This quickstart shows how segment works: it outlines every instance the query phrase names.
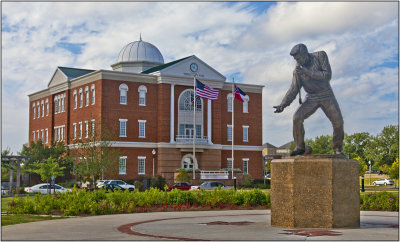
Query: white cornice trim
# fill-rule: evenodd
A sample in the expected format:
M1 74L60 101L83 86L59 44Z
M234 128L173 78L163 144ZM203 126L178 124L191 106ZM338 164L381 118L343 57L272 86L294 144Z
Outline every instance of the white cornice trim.
M248 91L248 92L257 93L262 93L262 91L264 87L264 85L247 84L239 83L235 83L237 86L245 92ZM222 90L227 90L231 91L232 89L232 82L225 82L223 88L222 86Z

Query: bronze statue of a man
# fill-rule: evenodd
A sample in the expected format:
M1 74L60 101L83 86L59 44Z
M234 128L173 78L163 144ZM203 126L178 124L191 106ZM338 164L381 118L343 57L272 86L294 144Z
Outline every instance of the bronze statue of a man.
M293 73L292 83L284 98L279 106L274 106L276 114L283 111L285 107L289 106L299 92L299 101L301 105L294 114L293 119L293 134L295 145L295 150L291 152L290 156L300 155L304 154L306 150L304 140L304 120L311 116L318 108L322 109L333 125L333 149L336 154L342 154L342 148L344 136L343 121L342 114L329 82L332 74L327 54L323 51L308 53L307 47L303 44L298 44L293 47L290 54L295 59L297 63ZM305 103L302 103L300 93L301 86L307 93Z

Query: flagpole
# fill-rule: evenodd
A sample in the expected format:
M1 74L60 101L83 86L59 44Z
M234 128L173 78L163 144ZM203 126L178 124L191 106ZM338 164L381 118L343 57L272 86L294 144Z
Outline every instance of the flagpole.
M192 167L193 175L193 180L195 180L195 148L196 130L196 119L195 121L196 115L196 78L196 74L194 74L194 83L193 81L194 89L194 95L193 104L194 108L193 123L193 163Z
M232 180L234 180L234 79L232 76L232 82L233 80L232 87Z

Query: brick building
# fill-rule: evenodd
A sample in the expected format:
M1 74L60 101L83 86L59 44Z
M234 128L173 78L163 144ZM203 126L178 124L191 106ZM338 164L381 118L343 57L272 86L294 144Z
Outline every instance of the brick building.
M100 124L113 132L115 136L113 146L122 155L115 163L118 171L110 177L127 180L135 179L143 175L153 175L153 155L151 151L156 150L154 170L156 174L161 174L170 182L176 169L183 167L188 168L194 166L202 170L218 170L232 166L231 155L232 122L231 118L232 114L231 97L232 83L227 82L224 76L194 55L170 62L165 63L159 50L153 44L140 40L129 43L121 50L115 64L111 65L113 70L92 70L62 67L57 68L46 89L29 95L29 142L41 140L47 145L56 140L72 147L76 139L88 139ZM234 167L252 175L253 178L262 178L262 85L237 84L247 95L243 104L235 99L234 144ZM196 154L193 162L192 145L194 132L193 123L193 79L194 73L201 82L221 91L217 100L213 101L196 97Z

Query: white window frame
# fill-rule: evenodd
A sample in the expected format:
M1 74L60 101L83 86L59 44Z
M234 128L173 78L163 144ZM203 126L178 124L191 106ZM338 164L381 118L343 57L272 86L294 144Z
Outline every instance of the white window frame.
M35 131L32 131L33 136L32 141L35 142L36 142L36 140Z
M232 125L229 125L228 123L227 128L227 141L232 141L232 133L233 135ZM231 130L230 136L229 134L229 130Z
M57 95L54 99L54 107L55 105L54 111L55 109L54 113L57 114L58 112L59 107L58 106L58 97Z
M34 103L32 104L33 112L33 119L36 119L36 103Z
M46 144L48 144L48 128L45 129L46 140Z
M233 97L232 93L229 93L227 96L227 112L232 112L232 101Z
M44 107L44 100L41 101L42 117L44 117L45 110Z
M126 166L127 156L121 156L119 159L119 173L120 175L124 175L128 174L126 172ZM125 169L121 169L122 166ZM121 165L121 160L122 162L123 165Z
M227 167L228 169L232 169L232 158L227 158Z
M73 94L74 102L74 109L78 109L77 108L78 104L77 106L78 102L77 90L74 90Z
M41 129L41 138L43 144L44 142L44 129Z
M139 106L146 106L146 99L147 87L143 85L141 85L141 87L140 85L138 89L139 97ZM141 94L143 94L143 97L141 97ZM141 102L142 101L144 102Z
M89 106L89 88L87 85L85 88L85 106Z
M62 103L62 112L65 112L65 94L63 94L62 97L61 101Z
M50 115L49 114L49 102L47 98L46 100L46 116Z
M40 135L39 130L36 131L37 137L36 136L38 142L40 139Z
M146 138L146 122L148 121L144 120L138 120L139 126L139 138ZM141 125L143 125L143 134L141 134Z
M120 124L120 128L119 137L127 137L127 123L128 119L119 119ZM124 134L121 134L122 128L121 130L121 126L124 122L125 125Z
M94 105L95 103L95 86L93 83L91 86L92 97L92 101L91 104Z
M91 121L92 133L92 137L95 137L95 119L92 119Z
M79 123L80 132L79 130L80 134L80 140L82 138L83 132L83 124L84 123L80 122Z
M76 137L77 126L77 123L73 123L73 139L76 139L77 135Z
M120 104L125 105L127 105L127 93L129 89L127 85L124 83L123 83L119 86L120 96ZM125 94L125 99L124 101L126 102L122 102L121 97L123 97L123 94Z
M37 118L40 118L40 102L37 102L36 105L38 109L37 112Z
M248 133L249 129L249 126L247 125L242 125L243 131L243 142L249 142L249 131Z
M249 167L249 158L244 158L242 159L243 163L243 174L248 174L249 172L248 173ZM246 167L245 165L246 163Z
M140 175L145 174L145 170L146 158L145 156L138 156L138 174ZM143 160L143 172L141 172L141 160Z
M79 108L82 108L83 106L83 91L81 87L79 90Z
M85 121L85 138L88 138L89 132L89 121Z

